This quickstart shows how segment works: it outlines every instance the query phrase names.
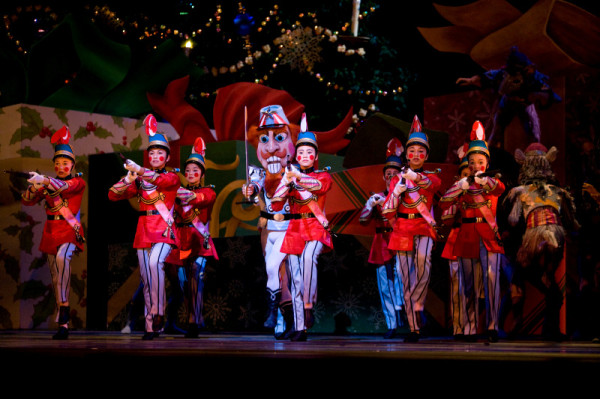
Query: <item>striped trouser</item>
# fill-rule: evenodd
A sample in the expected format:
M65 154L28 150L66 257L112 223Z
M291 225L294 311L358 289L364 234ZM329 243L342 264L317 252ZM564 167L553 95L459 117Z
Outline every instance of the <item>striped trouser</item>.
M479 301L482 285L482 271L478 260L459 258L450 262L451 311L453 323L453 334L458 334L473 335L477 333L479 310Z
M434 240L427 236L414 236L414 251L398 251L398 266L401 277L404 290L404 298L406 313L411 332L417 332L421 329L418 323L418 313L424 310L426 297L430 278L431 260L431 252Z
M205 270L207 262L207 258L199 256L193 262L189 262L186 266L186 272L188 280L186 287L186 295L189 318L188 322L201 326L204 324L203 313L203 294Z
M401 309L404 303L402 295L402 283L399 274L396 269L396 265L398 258L396 255L394 258L387 263L376 268L376 277L383 313L388 329L394 329L398 327L398 313Z
M47 259L50 270L55 298L58 307L63 306L69 306L71 267L70 265L73 255L77 248L75 244L71 243L64 243L59 246L56 255L47 254Z
M459 262L465 265L466 270L477 268L476 262L481 262L481 275L482 283L485 295L486 311L486 324L488 330L498 330L499 323L500 295L500 274L502 255L499 253L488 252L482 241L480 239L480 254L479 259L459 258ZM477 292L475 292L473 297L478 297Z
M289 255L288 259L290 270L290 289L294 314L295 330L300 331L306 329L304 321L304 309L311 309L316 301L317 293L317 265L318 257L321 252L323 247L323 243L316 241L310 241L305 244L304 250L301 255Z
M137 250L140 272L143 285L143 289L145 305L145 314L146 318L145 327L147 332L152 332L152 322L155 315L165 316L166 300L165 279L164 262L171 251L171 246L166 243L155 243L149 248L142 248Z

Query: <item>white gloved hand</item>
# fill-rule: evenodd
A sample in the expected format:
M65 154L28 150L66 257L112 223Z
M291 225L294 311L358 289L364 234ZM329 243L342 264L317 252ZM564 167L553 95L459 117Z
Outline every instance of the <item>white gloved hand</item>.
M406 192L406 185L399 182L400 183L397 183L393 191L393 194L397 197L399 197L405 190Z
M464 177L458 181L457 184L458 187L463 190L467 190L469 187L470 186L468 181L467 178L468 177Z
M378 194L373 194L368 200L366 206L367 204L367 208L371 209L375 206L379 204L383 203L384 199L384 197L383 197Z
M479 177L483 172L482 173L481 171L476 173L474 179L476 183L481 185L483 186L487 184L488 182L488 177Z
M288 173L286 172L284 172L281 179L280 184L280 186L285 186L289 185L291 181L288 177Z
M133 183L136 179L137 177L137 173L132 171L128 171L127 175L124 177L124 181L128 184L129 184Z
M407 169L406 171L401 172L401 176L404 178L409 180L414 181L418 178L418 174L412 170L411 169Z
M42 189L45 185L44 183L47 179L47 177L43 175L41 175L36 172L29 172L30 176L31 176L27 181L33 185L36 190Z
M134 161L127 159L123 167L129 171L134 172L138 174L140 174L142 173L144 168L136 164Z

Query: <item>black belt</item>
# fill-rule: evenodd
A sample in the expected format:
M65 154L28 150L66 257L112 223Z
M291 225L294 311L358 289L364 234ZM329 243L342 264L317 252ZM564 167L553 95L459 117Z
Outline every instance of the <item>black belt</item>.
M413 219L422 217L423 216L419 213L397 213L397 217L405 219Z
M64 218L63 216L59 214L57 215L53 215L47 214L47 220L64 220Z
M282 213L272 214L264 211L260 211L260 217L271 220L281 221L293 219L293 214L286 213Z
M145 211L139 211L139 215L142 216L160 215L159 211L157 210L147 210Z
M178 228L185 227L191 227L195 226L191 223L176 223L176 227L180 227Z
M376 231L377 234L388 233L393 231L394 230L390 227L377 227L375 231Z
M485 221L485 219L481 217L473 217L469 218L462 218L461 221L463 223L484 223Z

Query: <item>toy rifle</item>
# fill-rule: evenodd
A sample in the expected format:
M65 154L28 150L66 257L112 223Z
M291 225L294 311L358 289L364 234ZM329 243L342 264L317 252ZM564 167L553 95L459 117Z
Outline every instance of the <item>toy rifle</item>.
M6 170L5 168L4 173L6 173L16 177L29 179L31 176L29 172L16 171L11 169L12 170Z
M487 177L500 178L501 176L501 172L498 168L497 170L492 170L484 172L478 175L477 177ZM475 175L471 175L467 177L467 182L472 185L475 181Z

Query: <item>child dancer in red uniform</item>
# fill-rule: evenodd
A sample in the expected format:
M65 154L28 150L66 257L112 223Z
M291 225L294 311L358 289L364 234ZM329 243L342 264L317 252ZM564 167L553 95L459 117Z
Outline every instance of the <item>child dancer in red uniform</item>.
M56 143L55 152L53 159L57 178L41 175L35 172L29 172L32 177L28 180L31 184L22 196L22 204L27 205L34 205L45 199L47 219L45 224L39 249L46 254L52 277L53 288L58 310L57 321L60 327L52 339L63 340L68 339L70 313L69 298L71 269L70 265L73 254L82 251L84 244L83 231L79 220L81 203L86 184L81 177L72 175L75 163L75 157L69 142L71 136L68 128L64 126L51 137L52 143Z

